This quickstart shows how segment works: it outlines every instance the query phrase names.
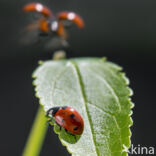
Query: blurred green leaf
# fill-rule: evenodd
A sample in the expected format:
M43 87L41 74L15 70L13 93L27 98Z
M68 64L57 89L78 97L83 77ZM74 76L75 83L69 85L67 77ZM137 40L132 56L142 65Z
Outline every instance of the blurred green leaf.
M132 114L131 109L133 106L129 98L132 94L131 90L127 87L128 81L123 72L121 72L121 68L113 63L106 61L103 57L102 59L96 58L84 58L80 59L73 59L57 61L47 61L42 63L37 69L32 76L35 78L34 84L36 87L36 94L40 101L40 104L44 106L45 111L55 106L71 106L77 110L83 117L85 124L84 132L81 137L79 137L77 142L73 143L73 136L71 136L64 131L60 131L57 125L54 126L55 132L59 134L59 137L63 145L67 146L68 150L72 155L77 156L126 156L128 152L124 152L130 147L130 135L131 137L130 126L132 125L131 114Z

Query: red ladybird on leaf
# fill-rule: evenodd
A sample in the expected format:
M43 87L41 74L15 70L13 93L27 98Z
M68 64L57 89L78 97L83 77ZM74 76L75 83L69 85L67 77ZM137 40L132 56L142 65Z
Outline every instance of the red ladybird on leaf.
M68 106L61 106L59 107L54 107L50 109L47 111L47 115L55 119L55 121L59 126L63 128L68 132L73 135L81 135L83 133L84 127L84 123L83 119L79 113L73 108Z

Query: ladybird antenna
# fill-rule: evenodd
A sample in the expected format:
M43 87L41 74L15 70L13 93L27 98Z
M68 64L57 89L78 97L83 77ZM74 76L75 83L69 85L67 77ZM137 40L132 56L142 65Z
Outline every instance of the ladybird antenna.
M24 6L23 11L26 12L36 12L40 13L46 17L52 17L53 15L52 11L47 7L44 5L40 3L34 2L30 3L29 3Z

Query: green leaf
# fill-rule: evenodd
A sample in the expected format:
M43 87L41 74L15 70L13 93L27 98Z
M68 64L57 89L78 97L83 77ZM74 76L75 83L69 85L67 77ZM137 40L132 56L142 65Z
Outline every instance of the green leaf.
M52 107L57 106L71 106L77 110L83 117L85 124L84 132L81 137L79 137L77 142L72 141L73 137L61 130L61 132L56 124L54 127L55 132L59 134L59 137L63 145L67 146L69 152L74 156L127 156L126 148L127 150L130 146L130 135L131 137L130 127L132 124L131 116L132 112L131 109L133 105L130 100L129 96L131 96L132 92L127 86L129 82L124 73L121 72L121 67L118 66L110 62L107 62L103 57L102 59L96 58L84 58L80 59L73 59L58 61L49 61L43 62L35 72L33 76L35 79L34 83L36 87L36 92L37 96L40 100L40 104L44 106L44 110L46 111Z

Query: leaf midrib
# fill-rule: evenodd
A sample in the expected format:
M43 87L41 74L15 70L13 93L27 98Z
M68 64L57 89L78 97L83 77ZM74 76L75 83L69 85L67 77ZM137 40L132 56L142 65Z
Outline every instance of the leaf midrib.
M92 136L95 148L97 155L99 155L99 153L96 147L96 143L94 135L93 128L91 125L92 125L91 123L91 119L89 114L88 111L87 103L88 103L85 92L84 87L83 81L82 80L82 76L81 76L79 68L77 64L75 63L77 62L71 61L70 61L72 65L73 65L75 70L77 74L78 80L80 82L79 85L80 83L80 88L82 93L82 97L85 105L86 110L90 125L91 133L92 131ZM111 91L112 92L114 93L112 94L117 101L116 102L118 103L119 109L119 113L121 110L121 105L120 100L119 100L117 95L116 94L116 93L109 83L104 79L97 73L97 77L98 77L103 80L106 86L110 86L108 87ZM115 122L118 130L119 130L120 134L120 141L122 145L121 133L121 129L116 119L116 118L115 114L112 114L106 111L106 112L100 108L98 109L100 109L106 113L109 113L107 114L111 115Z
M73 60L69 62L71 63L71 64L75 70L76 74L77 74L77 78L80 85L79 84L80 88L82 97L85 107L88 118L89 123L92 137L94 145L94 146L97 156L99 156L99 152L97 148L93 129L91 122L91 117L90 117L87 105L87 100L85 92L84 85L82 80L82 76L81 76L79 68L77 64Z

